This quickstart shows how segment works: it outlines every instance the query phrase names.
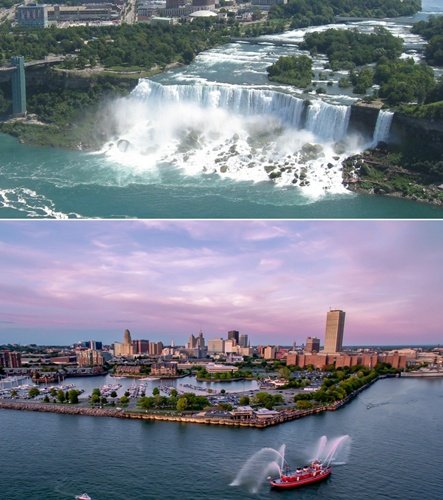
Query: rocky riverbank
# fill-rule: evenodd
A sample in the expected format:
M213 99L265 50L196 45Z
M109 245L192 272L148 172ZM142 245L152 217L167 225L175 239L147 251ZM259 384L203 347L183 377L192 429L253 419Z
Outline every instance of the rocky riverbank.
M401 165L396 154L383 147L367 150L360 154L349 157L343 164L343 182L350 191L389 196L429 203L439 206L443 206L443 185L432 183L430 177L411 170Z

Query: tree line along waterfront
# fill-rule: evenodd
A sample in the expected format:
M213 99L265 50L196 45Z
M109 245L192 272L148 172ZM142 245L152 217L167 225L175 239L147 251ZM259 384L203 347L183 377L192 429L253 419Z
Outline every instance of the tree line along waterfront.
M310 382L303 377L295 378L291 375L304 372L298 367L280 367L279 372L280 376L286 376L286 384L271 392L260 390L250 393L239 394L229 402L224 401L223 393L217 396L203 396L190 392L179 392L174 388L169 391L167 396L161 395L161 389L154 387L151 395L142 394L138 397L131 396L128 390L120 397L115 389L110 392L95 388L87 398L79 398L82 392L74 388L67 390L51 387L42 400L39 388L31 387L25 400L17 399L17 395L8 401L0 400L0 407L4 408L43 411L53 411L59 413L128 417L164 417L171 420L187 417L197 424L201 418L207 423L220 423L220 419L229 425L246 420L260 427L283 422L327 410L335 410L347 402L360 391L374 382L380 377L399 375L399 370L391 368L388 363L380 363L371 369L360 366L348 367L336 369L332 366L328 367L321 374L321 385L317 385L315 390L307 392L303 390ZM293 395L288 400L288 390ZM312 368L307 369L311 372L317 372Z

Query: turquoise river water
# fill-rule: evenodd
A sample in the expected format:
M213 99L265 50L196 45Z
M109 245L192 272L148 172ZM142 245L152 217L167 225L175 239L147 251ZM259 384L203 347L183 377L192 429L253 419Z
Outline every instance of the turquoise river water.
M129 97L110 103L113 119L118 128L100 150L93 153L21 145L11 137L0 135L0 218L43 217L65 218L69 217L224 218L442 218L443 209L411 201L375 196L351 194L341 182L341 161L372 143L389 137L389 115L379 115L380 120L371 137L362 138L348 128L350 106L357 97L344 93L337 83L342 74L329 75L324 56L314 60L315 77L320 86L325 75L334 82L326 88L328 95L320 98L313 92L303 95L289 86L269 84L265 69L281 55L301 53L296 44L302 40L305 32L326 28L317 27L264 37L257 43L233 43L201 53L192 64L140 82ZM441 0L423 0L423 11L412 18L357 22L333 26L370 32L380 24L405 41L405 57L419 58L423 40L409 32L414 21L443 11ZM277 174L272 182L267 174L274 169ZM312 103L304 110L304 101Z
M273 499L376 500L436 500L441 498L442 475L441 462L443 379L386 379L376 383L339 411L314 416L264 430L170 423L154 423L113 419L0 410L1 441L0 448L1 497L10 500L71 499L85 491L95 500L151 499L178 498L184 500L223 499ZM245 463L264 446L277 449L286 444L285 459L292 465L300 465L313 457L322 436L327 436L329 440L346 435L349 448L337 452L332 476L327 481L298 490L279 493L269 489L262 466L255 460Z

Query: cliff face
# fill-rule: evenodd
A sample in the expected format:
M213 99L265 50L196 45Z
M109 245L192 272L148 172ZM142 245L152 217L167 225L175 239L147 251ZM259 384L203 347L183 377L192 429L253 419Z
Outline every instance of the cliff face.
M399 146L403 153L414 156L419 155L426 159L440 159L443 155L443 123L439 121L412 117L395 113L391 127L390 140L389 142Z
M30 90L37 88L45 87L50 91L63 89L70 90L84 90L94 86L98 82L107 82L115 84L125 82L130 89L137 84L138 80L116 75L103 74L99 72L87 72L73 71L44 67L37 67L39 68L28 69L26 75L27 88Z
M439 159L443 154L443 123L440 121L413 117L396 112L393 118L388 143L398 147L403 153L423 156L424 159ZM379 107L364 106L359 104L351 105L351 112L349 126L349 131L357 133L367 140L371 140L373 135L379 112Z
M352 133L356 133L362 136L366 142L372 139L380 108L371 106L365 106L358 104L351 105L351 111L348 130Z

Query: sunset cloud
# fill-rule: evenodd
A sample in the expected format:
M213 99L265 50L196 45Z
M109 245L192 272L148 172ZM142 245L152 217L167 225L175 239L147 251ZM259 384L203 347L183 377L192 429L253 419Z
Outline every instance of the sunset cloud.
M345 344L413 344L441 342L443 318L441 303L443 277L442 264L443 233L441 221L113 221L49 222L3 221L0 227L0 342L70 343L81 338L94 338L108 342L120 339L124 328L130 328L134 338L145 338L184 343L189 335L202 329L207 339L217 337L234 328L248 334L254 344L303 342L308 334L323 337L326 310L330 307L343 309L347 312Z

